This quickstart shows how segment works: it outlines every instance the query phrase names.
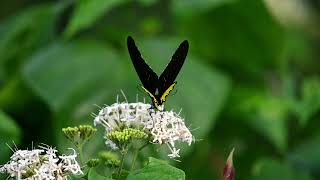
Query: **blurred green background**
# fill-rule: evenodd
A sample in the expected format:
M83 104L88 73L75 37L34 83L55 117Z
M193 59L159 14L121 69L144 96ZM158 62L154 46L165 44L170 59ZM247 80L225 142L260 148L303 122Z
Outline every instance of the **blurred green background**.
M31 148L32 144L44 143L55 146L62 150L70 145L62 135L61 128L81 124L92 124L93 120L91 113L97 113L99 108L94 105L113 104L122 88L129 101L136 101L136 95L150 99L136 88L140 82L132 65L126 47L126 37L132 35L145 58L159 75L180 43L186 38L190 43L190 50L186 61L179 75L176 93L168 98L167 107L178 111L182 108L182 114L196 139L194 144L181 150L182 156L180 163L170 160L171 163L185 171L188 179L219 179L226 157L233 147L235 148L234 161L237 179L267 180L271 179L294 180L320 180L320 68L319 63L320 49L320 2L316 0L183 0L88 0L68 1L6 0L1 3L0 16L0 164L6 163L12 153L6 144L13 146L13 142L20 148ZM99 150L106 149L102 135L104 129L99 129L98 135L87 147L88 154L92 155ZM143 156L138 157L142 160L149 156L169 158L157 147L145 149Z

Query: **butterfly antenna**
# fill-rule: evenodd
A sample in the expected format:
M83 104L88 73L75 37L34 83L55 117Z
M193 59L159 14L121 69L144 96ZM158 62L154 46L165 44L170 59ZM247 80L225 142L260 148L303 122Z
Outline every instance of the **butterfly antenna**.
M127 103L128 103L127 99L122 89L120 89L121 92L126 102Z

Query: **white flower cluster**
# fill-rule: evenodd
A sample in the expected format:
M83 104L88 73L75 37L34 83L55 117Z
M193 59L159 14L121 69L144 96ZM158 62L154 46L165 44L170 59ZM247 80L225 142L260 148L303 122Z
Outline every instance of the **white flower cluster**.
M172 158L179 157L179 153L180 149L176 149L175 144L176 141L180 141L188 143L189 147L191 145L193 138L192 134L189 130L185 125L184 120L176 113L172 111L155 111L150 114L151 116L151 120L152 126L145 126L145 128L150 128L147 130L149 130L153 138L152 142L155 143L161 144L166 143L168 146L171 152L168 156Z
M106 139L106 145L110 146L114 150L118 149L118 148L115 143L114 143L108 139L106 138L107 136L113 129L117 129L121 126L125 125L126 127L130 127L137 126L141 125L140 121L141 122L147 121L146 118L149 114L148 109L150 109L152 105L148 104L141 103L137 102L139 103L117 103L110 105L112 106L107 106L101 109L99 113L95 118L94 121L94 125L100 124L104 126L105 127L106 135L105 137Z
M140 122L147 121L149 118L149 110L151 107L151 105L138 102L139 103L115 103L110 106L107 106L101 109L99 113L95 118L94 121L94 125L101 124L105 127L106 132L109 133L109 132L123 124L129 127L136 124L137 123L138 126Z
M10 161L4 165L0 167L0 173L8 173L11 177L15 177L16 179L37 180L49 180L53 179L62 180L66 180L68 174L78 175L83 174L79 165L76 159L77 155L74 149L72 155L67 155L57 156L57 150L49 147L39 147L42 149L24 150L18 150L10 157Z
M178 141L187 142L190 146L193 139L193 137L189 130L185 125L184 120L176 113L172 111L156 111L151 108L152 105L139 102L137 103L115 103L110 106L107 106L101 109L99 113L94 120L94 125L100 124L105 127L106 135L114 129L116 129L124 125L127 127L142 127L149 135L153 143L162 144L167 144L171 152L168 156L172 158L180 157L179 154L180 149L175 148L175 142ZM108 139L106 139L106 144L110 146L111 148L116 149L116 145Z

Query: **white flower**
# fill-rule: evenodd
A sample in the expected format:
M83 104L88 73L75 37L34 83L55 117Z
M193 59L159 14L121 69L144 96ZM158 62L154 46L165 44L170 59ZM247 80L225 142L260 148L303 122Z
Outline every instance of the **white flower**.
M47 147L40 146L41 149L25 150L19 150L15 151L11 157L9 162L4 165L0 167L0 173L8 173L11 177L15 177L17 179L37 180L58 179L63 180L67 179L67 174L72 174L76 175L83 174L81 170L79 165L75 159L77 156L75 152L71 155L67 156L65 155L57 157L57 150L53 148L46 146Z
M116 103L109 106L107 106L101 109L99 113L95 118L94 121L94 125L100 124L104 126L106 131L109 132L113 129L119 127L119 125L125 125L129 127L129 126L133 125L138 122L141 121L145 120L145 115L149 115L148 111L151 107L151 105L150 104L138 103Z
M170 147L170 149L172 153L168 155L171 159L172 158L180 157L179 153L180 151L180 149L173 148L172 150Z
M161 144L166 143L168 146L171 152L171 154L167 155L171 158L180 157L179 154L180 149L176 149L175 144L175 143L179 141L188 143L189 147L191 145L193 138L192 134L189 130L185 125L184 121L178 114L173 111L151 111L151 120L153 124L152 128L144 126L149 130L151 134L153 139L152 142L155 143Z
M106 144L110 146L113 149L117 149L117 145L110 140L106 136L113 130L122 127L132 128L133 127L142 127L150 137L152 143L161 144L167 144L171 152L168 156L172 158L180 157L179 154L180 149L176 149L175 143L179 141L188 143L188 145L191 145L193 138L192 134L189 130L185 125L184 121L178 114L173 111L156 111L152 109L150 104L141 103L141 102L135 103L115 103L109 106L106 106L100 110L99 114L95 117L94 121L94 125L100 124L105 127L105 132Z
M63 168L64 171L71 172L73 174L80 175L78 174L83 174L79 165L77 161L76 160L77 154L75 150L71 148L68 148L72 150L73 150L73 154L69 155L65 155L59 156L59 159L62 161L58 164Z
M140 122L145 121L150 119L149 110L151 108L151 104L138 103L115 103L110 106L106 106L100 110L99 114L95 117L94 122L95 127L96 125L101 124L105 129L106 146L107 145L109 146L114 150L118 149L117 145L113 142L108 139L107 140L107 136L113 129L119 130L120 127L138 127L142 125L144 125Z

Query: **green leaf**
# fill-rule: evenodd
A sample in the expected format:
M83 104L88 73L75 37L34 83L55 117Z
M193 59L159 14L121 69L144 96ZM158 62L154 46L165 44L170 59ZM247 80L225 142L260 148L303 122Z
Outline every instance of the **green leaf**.
M198 52L203 56L208 58L207 60L223 66L238 78L256 78L260 77L266 68L274 66L278 64L279 56L283 46L283 34L280 25L276 23L262 1L252 0L242 0L231 3L226 3L218 7L212 8L202 13L192 14L192 16L177 16L176 21L178 25L179 34L186 36L190 39L194 52Z
M80 40L78 41L68 42L64 43L60 42L51 45L33 56L26 65L23 70L24 79L25 79L32 89L44 99L50 106L56 112L71 105L71 102L80 102L85 95L80 96L76 96L77 93L83 93L80 91L93 92L102 87L107 87L111 89L113 85L117 82L116 78L118 66L116 54L108 47L100 43L93 41Z
M195 14L200 13L204 11L207 11L213 8L221 6L226 4L231 3L238 1L239 0L200 0L202 1L194 0L182 1L178 0L174 0L172 1L171 2L171 6L170 6L174 14L175 13L177 15L181 16L181 15L185 16L189 16L189 17Z
M11 146L18 145L19 145L21 140L21 130L17 123L16 122L3 112L0 109L0 153L1 155L0 160L0 164L4 163L5 162L9 160L3 158L7 158L12 152L6 144L13 145Z
M181 170L170 165L164 161L160 160L150 157L149 160L148 164L143 168L138 170L133 171L128 175L127 179L130 180L146 180L150 179L165 180L184 180L185 178L185 173Z
M320 155L319 157L320 151L320 137L312 137L314 138L301 142L296 148L295 147L291 153L289 153L287 157L288 161L301 169L304 169L312 172L316 174L319 174L320 166Z
M34 6L27 9L21 12L16 15L5 20L0 26L3 27L0 34L0 70L2 67L3 71L0 74L9 76L19 70L21 64L23 64L24 60L33 53L34 50L42 46L54 37L54 29L57 16L60 11L62 6L58 3L59 4L47 4L39 6Z
M142 5L146 6L150 6L158 2L158 0L138 0Z
M302 87L302 100L297 102L294 110L295 110L299 118L298 119L301 125L305 127L306 124L316 112L319 112L320 108L320 83L319 79L315 78L309 78L304 81Z
M111 180L111 178L103 176L97 173L96 169L94 168L90 168L89 172L88 173L88 180L109 180L109 179Z
M127 79L130 83L130 77L125 76L124 72L128 69L121 65L117 54L109 47L102 43L88 40L77 40L69 42L57 42L44 48L29 59L23 70L23 77L27 85L40 97L41 97L54 113L53 115L54 121L53 125L58 147L65 149L68 145L65 138L61 132L61 128L81 124L93 124L92 112L96 112L99 108L94 105L104 106L102 104L111 104L115 102L117 93L120 93L120 88L126 90L127 83L122 79ZM100 131L95 135L102 138L96 138L92 140L85 150L87 155L91 155L99 148L105 147L103 140L103 131ZM131 87L135 88L136 84Z
M245 122L259 133L269 139L280 152L282 152L286 149L287 145L288 133L288 128L286 125L287 117L289 110L290 103L286 101L286 99L279 97L272 96L250 90L237 90L238 95L233 101L238 102L235 106L236 111L232 113L237 114L238 119L240 116Z
M264 159L257 162L254 167L252 180L268 180L272 179L291 180L312 180L313 178L306 172L300 169L291 167L288 164L282 163L278 161L270 159Z
M64 35L68 38L72 36L78 32L79 31L89 27L96 22L97 18L98 19L107 13L114 8L126 2L126 0L106 0L108 1L102 0L80 0L76 2L76 6L70 21L64 33L66 33Z

